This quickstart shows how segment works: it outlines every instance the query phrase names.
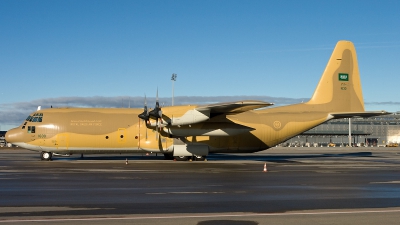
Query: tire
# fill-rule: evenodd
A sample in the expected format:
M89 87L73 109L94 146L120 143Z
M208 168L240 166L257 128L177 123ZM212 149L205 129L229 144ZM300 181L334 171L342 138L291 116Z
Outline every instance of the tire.
M207 156L199 156L195 155L194 157L195 161L205 161L206 157Z
M189 157L187 156L174 156L174 159L177 161L187 161Z
M44 152L44 151L40 153L41 159L41 160L50 161L52 158L52 153L50 152Z

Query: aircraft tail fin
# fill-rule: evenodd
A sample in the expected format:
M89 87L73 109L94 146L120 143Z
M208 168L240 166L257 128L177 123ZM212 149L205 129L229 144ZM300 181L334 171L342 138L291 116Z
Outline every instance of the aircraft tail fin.
M320 110L331 112L361 112L365 111L360 78L357 59L355 48L352 42L348 41L339 41L334 50L312 97L306 104L315 106Z

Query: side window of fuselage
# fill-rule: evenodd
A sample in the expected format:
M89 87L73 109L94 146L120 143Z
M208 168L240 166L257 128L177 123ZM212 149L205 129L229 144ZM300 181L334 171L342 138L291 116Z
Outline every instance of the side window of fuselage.
M35 133L35 126L28 126L27 133Z

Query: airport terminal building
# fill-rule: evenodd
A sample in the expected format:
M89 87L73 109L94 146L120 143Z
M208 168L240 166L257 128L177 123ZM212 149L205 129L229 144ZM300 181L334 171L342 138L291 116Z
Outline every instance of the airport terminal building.
M400 144L400 111L391 115L387 115L368 118L352 118L351 121L352 145L363 146L384 146ZM299 147L304 146L347 146L349 143L349 119L334 119L336 120L331 120L312 129L288 140L281 145L283 146Z

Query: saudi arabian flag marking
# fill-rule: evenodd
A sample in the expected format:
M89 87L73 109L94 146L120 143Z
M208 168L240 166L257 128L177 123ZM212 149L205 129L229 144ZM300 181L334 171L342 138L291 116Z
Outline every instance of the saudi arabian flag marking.
M349 81L349 75L346 73L339 73L339 81Z

